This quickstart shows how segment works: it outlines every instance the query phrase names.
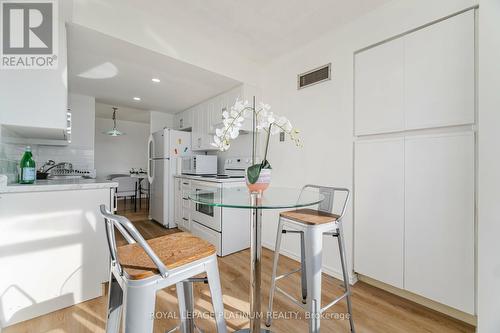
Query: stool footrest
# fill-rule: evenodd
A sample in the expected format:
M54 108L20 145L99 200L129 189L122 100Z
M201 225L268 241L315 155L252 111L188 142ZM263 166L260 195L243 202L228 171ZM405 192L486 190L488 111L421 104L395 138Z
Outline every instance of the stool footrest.
M349 295L349 292L345 292L343 295L337 298L327 305L325 307L321 308L320 312L322 313L331 307L336 304L341 300L345 298Z
M304 309L305 309L304 304L303 304L300 302L299 302L292 296L280 288L276 286L275 289L277 291L281 293L288 298L294 303L298 306Z
M277 281L288 276L301 271L300 267L299 269L297 269L293 271L283 274L275 278L275 281Z

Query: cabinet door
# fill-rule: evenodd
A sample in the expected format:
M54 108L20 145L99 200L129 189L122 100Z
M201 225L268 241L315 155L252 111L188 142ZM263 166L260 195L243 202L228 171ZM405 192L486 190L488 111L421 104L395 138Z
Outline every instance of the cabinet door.
M402 137L396 139L361 141L356 143L355 150L355 241L354 258L355 271L388 284L401 288L403 287L403 250L404 220L404 142Z
M202 150L203 125L203 116L201 108L197 106L192 109L193 118L192 135L192 149L193 151Z
M406 128L411 129L465 124L474 123L474 11L472 10L448 19L412 33L406 36L405 66L406 122Z
M399 131L404 128L404 40L400 38L358 53L355 57L355 134L360 135Z
M174 220L178 227L179 226L183 225L182 216L182 192L181 187L182 179L180 178L175 178L174 187Z
M472 133L460 133L458 134L410 138L406 139L405 152L406 177L405 252L405 289L471 314L474 314L474 137Z

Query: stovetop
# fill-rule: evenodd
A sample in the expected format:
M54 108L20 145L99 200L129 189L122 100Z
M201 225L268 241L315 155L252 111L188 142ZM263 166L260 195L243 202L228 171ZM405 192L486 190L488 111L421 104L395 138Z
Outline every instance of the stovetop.
M219 174L217 175L201 175L202 178L206 178L221 179L232 179L236 178L238 179L242 179L245 177L241 175L231 175L223 174Z

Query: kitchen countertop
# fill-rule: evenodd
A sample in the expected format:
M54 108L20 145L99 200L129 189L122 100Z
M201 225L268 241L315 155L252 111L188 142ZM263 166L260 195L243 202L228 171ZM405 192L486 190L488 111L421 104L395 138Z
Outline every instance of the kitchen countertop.
M111 181L95 179L59 179L55 180L38 180L33 184L11 184L5 187L0 187L0 193L14 193L33 192L56 191L73 190L96 189L118 187L118 183Z
M230 183L239 182L246 183L245 178L221 178L219 179L215 178L205 177L193 175L174 175L175 178L180 178L193 180L220 183Z

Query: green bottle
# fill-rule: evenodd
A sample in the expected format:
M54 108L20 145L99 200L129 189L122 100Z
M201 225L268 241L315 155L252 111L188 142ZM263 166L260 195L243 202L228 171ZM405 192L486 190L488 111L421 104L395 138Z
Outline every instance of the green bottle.
M20 177L19 182L22 184L32 184L35 182L36 178L35 162L32 156L31 147L27 146L20 162Z

